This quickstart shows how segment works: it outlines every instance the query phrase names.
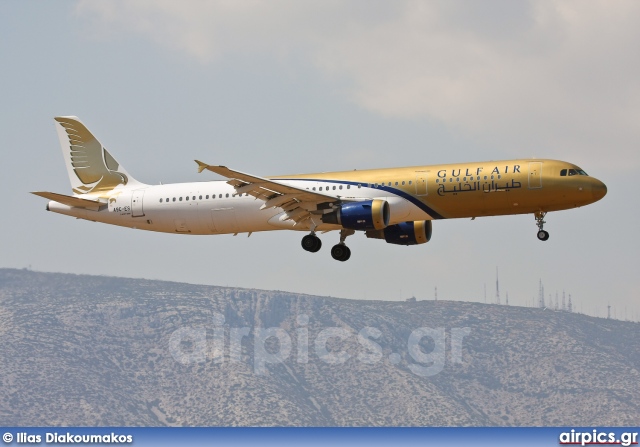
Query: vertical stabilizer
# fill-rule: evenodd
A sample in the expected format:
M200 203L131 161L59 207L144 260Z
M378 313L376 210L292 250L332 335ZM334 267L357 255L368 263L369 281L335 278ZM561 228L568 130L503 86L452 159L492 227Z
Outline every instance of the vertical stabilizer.
M132 178L126 171L111 155L77 117L69 116L67 117L55 117L57 131L73 192L77 195L92 193L96 194L108 192L119 186L140 186L139 182Z

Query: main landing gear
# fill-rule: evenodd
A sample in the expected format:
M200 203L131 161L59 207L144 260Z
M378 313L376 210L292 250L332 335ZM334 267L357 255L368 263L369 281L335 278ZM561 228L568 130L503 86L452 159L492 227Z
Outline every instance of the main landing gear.
M320 250L322 243L320 239L315 235L315 232L313 232L305 236L304 236L301 242L302 248L307 251L314 253Z
M349 248L345 244L345 240L349 235L353 235L355 232L354 230L346 229L342 229L340 232L340 242L332 247L331 252L332 257L336 260L343 262L348 260L351 256L351 252Z
M340 242L331 248L331 253L332 257L337 260L343 262L348 260L351 255L351 251L345 244L346 237L354 234L355 230L345 229L340 230ZM302 238L301 245L304 250L314 253L320 250L322 243L320 239L316 236L315 232L312 232Z
M544 218L546 214L547 213L543 211L539 211L534 214L536 215L535 216L536 224L538 228L537 236L539 240L544 241L548 240L549 238L549 233L543 229L545 223Z

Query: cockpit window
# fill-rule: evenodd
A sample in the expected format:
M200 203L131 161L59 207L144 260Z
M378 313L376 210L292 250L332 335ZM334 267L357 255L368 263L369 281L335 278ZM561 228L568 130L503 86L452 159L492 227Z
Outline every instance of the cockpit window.
M588 176L588 174L584 171L580 169L562 169L560 172L560 176L570 176L579 175Z

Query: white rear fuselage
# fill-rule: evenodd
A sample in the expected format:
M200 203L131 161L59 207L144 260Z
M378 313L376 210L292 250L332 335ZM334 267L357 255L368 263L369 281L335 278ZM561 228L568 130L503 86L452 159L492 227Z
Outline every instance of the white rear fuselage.
M264 202L246 194L237 194L235 188L224 181L212 181L161 185L145 185L135 189L122 189L111 197L98 211L68 206L54 201L49 201L48 210L82 219L127 227L160 232L201 235L247 233L283 229L309 231L309 225L305 223L296 224L291 220L286 220L286 214L279 208L261 209ZM363 186L350 185L346 183L341 186L345 197L368 199L377 198L387 200L391 205L390 224L413 220L431 220L430 216L420 209L403 198L391 193ZM305 189L335 187L337 182L323 182L307 180L281 181L292 186ZM317 231L340 230L340 226L318 222Z

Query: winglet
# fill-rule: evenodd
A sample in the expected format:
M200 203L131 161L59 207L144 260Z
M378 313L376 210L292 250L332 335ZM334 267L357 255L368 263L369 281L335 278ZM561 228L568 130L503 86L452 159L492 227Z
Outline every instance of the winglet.
M198 160L194 160L198 165L198 173L203 173L201 172L209 167L209 165Z

